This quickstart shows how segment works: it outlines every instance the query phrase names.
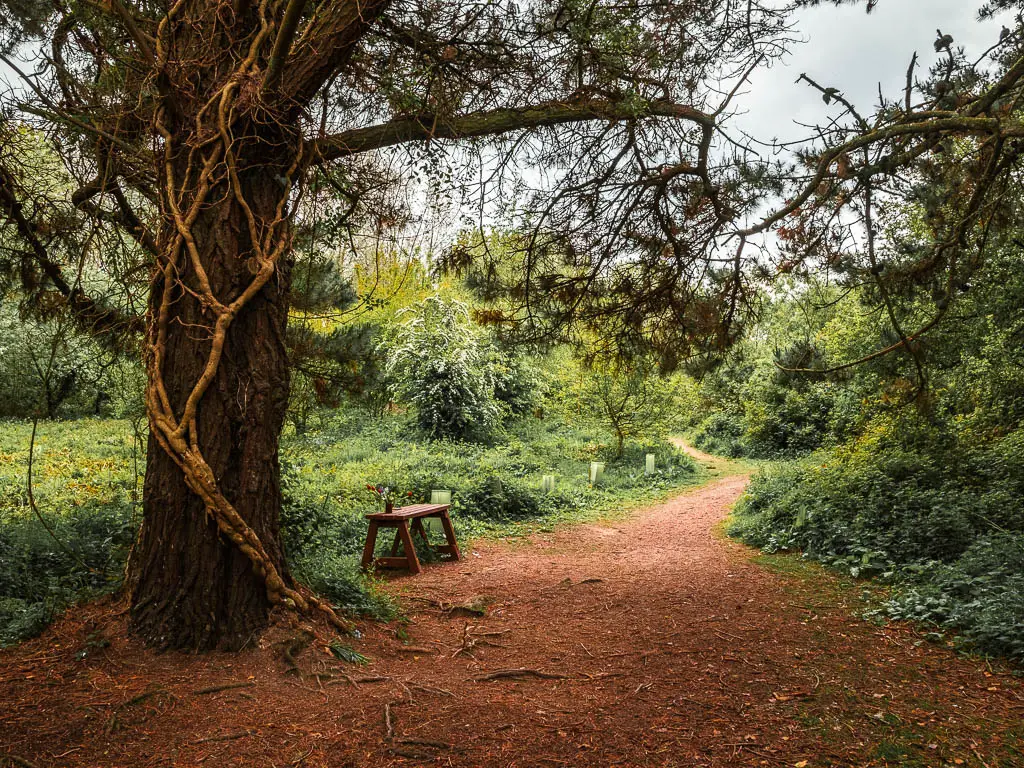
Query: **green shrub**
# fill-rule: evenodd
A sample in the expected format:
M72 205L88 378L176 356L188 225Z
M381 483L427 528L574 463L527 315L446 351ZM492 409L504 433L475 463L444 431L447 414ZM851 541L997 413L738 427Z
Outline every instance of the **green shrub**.
M350 615L359 615L383 621L389 621L397 616L397 603L360 570L360 557L353 555L345 555L331 549L322 549L303 553L292 560L291 567L296 577L316 592L328 598L335 607Z
M34 636L43 631L53 618L53 608L45 601L30 602L12 597L0 597L0 648L17 643L26 638Z
M805 384L798 388L786 385L776 378L770 378L756 386L752 384L743 389L742 412L731 408L716 410L697 424L692 436L693 443L702 450L731 457L790 458L803 456L824 446L834 444L849 434L855 408L854 399L850 392L828 383ZM741 395L736 394L736 403L740 402Z
M543 510L538 491L526 487L522 481L512 478L503 478L494 469L488 469L476 477L472 483L461 489L453 501L453 512L486 520L517 520L539 517Z
M112 591L120 585L126 556L134 536L133 514L128 506L85 504L63 515L52 515L47 522L53 530L52 536L36 517L22 516L5 519L0 527L0 644L9 644L39 632L56 613L75 602Z
M501 406L506 414L512 416L521 416L529 413L536 409L540 400L541 375L534 363L523 356L502 352L492 346L490 364L488 368L492 382L494 398Z
M360 570L360 557L367 524L361 514L342 514L329 494L324 494L322 499L312 499L303 493L302 468L286 453L282 459L282 491L281 532L286 556L293 574L298 580L329 599L335 606L350 614L366 616L380 620L389 620L396 615L396 607L393 601Z
M486 439L500 420L501 410L494 394L494 382L487 366L489 351L481 331L471 322L468 309L462 302L431 296L412 308L399 313L402 320L393 330L384 347L386 354L385 372L394 395L415 409L418 424L424 433L433 438L470 439Z
M742 415L726 411L715 411L700 423L692 436L693 444L701 450L720 455L736 458L747 456L750 451L744 440L746 428Z
M835 389L827 384L805 384L799 387L788 386L774 376L770 385L764 386L761 392L752 392L750 401L746 404L744 441L749 454L765 458L799 456L820 448L834 437L832 428L835 408Z
M1024 534L994 534L977 540L955 561L949 564L936 562L911 571L907 576L909 586L888 604L888 611L893 617L932 623L942 628L955 630L965 646L987 652L1024 660Z
M799 550L809 557L857 576L881 576L895 585L896 595L888 609L894 617L926 621L960 632L965 643L984 652L1020 656L1024 645L1021 623L1024 619L1024 528L1021 511L1022 436L1015 434L976 448L957 443L955 436L898 422L880 426L851 448L816 455L807 460L767 469L755 477L737 508L730 534L767 551Z

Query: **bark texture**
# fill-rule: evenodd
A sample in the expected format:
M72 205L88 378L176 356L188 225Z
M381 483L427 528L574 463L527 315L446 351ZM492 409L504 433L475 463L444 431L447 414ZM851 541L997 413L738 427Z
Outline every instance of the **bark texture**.
M272 604L265 579L250 557L224 534L208 502L191 488L177 456L167 450L158 429L152 429L147 457L143 526L129 567L133 583L131 615L132 629L147 641L161 647L199 649L242 647L265 623ZM220 363L196 410L195 429L198 452L208 465L219 490L262 543L267 556L281 577L289 583L279 539L280 489L278 443L288 399L288 373L285 340L287 313L287 260L280 259L270 280L239 311L227 330ZM200 280L186 258L177 260L180 268L175 280L155 279L151 299L151 320L159 315L166 290L172 293L159 374L174 412L181 414L208 364L216 317L211 308L188 289ZM208 204L190 228L214 295L228 305L253 282L257 250L252 241L248 217L224 173L214 177ZM276 217L282 193L283 163L273 161L275 142L252 139L238 144L247 150L237 163L244 168L237 179L244 202L265 232ZM175 228L169 225L159 240L166 250L177 241ZM189 173L187 153L182 151L177 178L185 178ZM198 178L198 168L192 168L191 178ZM155 326L150 335L159 344Z

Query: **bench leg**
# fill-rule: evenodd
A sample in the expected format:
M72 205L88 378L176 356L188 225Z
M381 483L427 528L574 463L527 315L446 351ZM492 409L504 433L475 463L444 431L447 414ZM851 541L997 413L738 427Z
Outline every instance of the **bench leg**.
M366 542L364 546L363 554L361 564L362 569L367 570L372 563L378 530L378 523L375 521L370 521Z
M390 554L392 558L398 556L399 550L401 543L401 539L398 528L396 528Z
M428 545L430 544L428 536L425 529L421 518L415 518L412 522L412 531L417 534L423 539L424 543Z
M454 529L447 511L441 514L441 520L448 544L448 551L452 560L457 561L461 558L455 535Z
M407 520L402 520L398 526L398 533L405 549L410 573L415 574L420 573L421 569L415 550L409 529Z

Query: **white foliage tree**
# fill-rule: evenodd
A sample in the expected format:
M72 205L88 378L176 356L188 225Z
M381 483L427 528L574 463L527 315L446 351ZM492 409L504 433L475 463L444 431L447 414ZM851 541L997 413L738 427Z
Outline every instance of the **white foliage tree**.
M399 314L399 321L386 344L385 370L393 396L415 408L419 427L433 438L470 439L485 437L502 418L501 408L494 395L494 381L489 371L488 342L482 330L472 322L468 309L462 302L432 296Z

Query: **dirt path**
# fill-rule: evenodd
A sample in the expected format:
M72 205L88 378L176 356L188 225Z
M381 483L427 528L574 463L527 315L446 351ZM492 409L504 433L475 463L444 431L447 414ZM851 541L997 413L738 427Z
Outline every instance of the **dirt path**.
M613 524L581 525L523 542L480 544L463 562L430 567L420 576L391 582L411 613L405 629L368 624L357 648L373 660L365 667L344 666L352 681L294 677L269 647L238 656L154 654L123 638L123 618L106 605L87 606L54 626L45 636L0 655L0 748L42 766L342 766L429 765L508 768L531 766L1023 766L1024 690L1012 675L923 642L908 627L878 627L853 617L858 598L829 579L811 586L753 563L750 551L718 537L715 530L746 484L744 475L732 475ZM482 597L491 605L485 618L443 609ZM304 671L338 666L321 650L300 656ZM552 677L478 679L509 668L526 668ZM74 660L90 632L113 643ZM212 693L195 692L225 683L252 683Z
M671 443L682 450L692 458L702 463L706 466L719 467L717 466L728 465L729 462L713 455L704 452L688 444L681 438L674 437L669 439Z

